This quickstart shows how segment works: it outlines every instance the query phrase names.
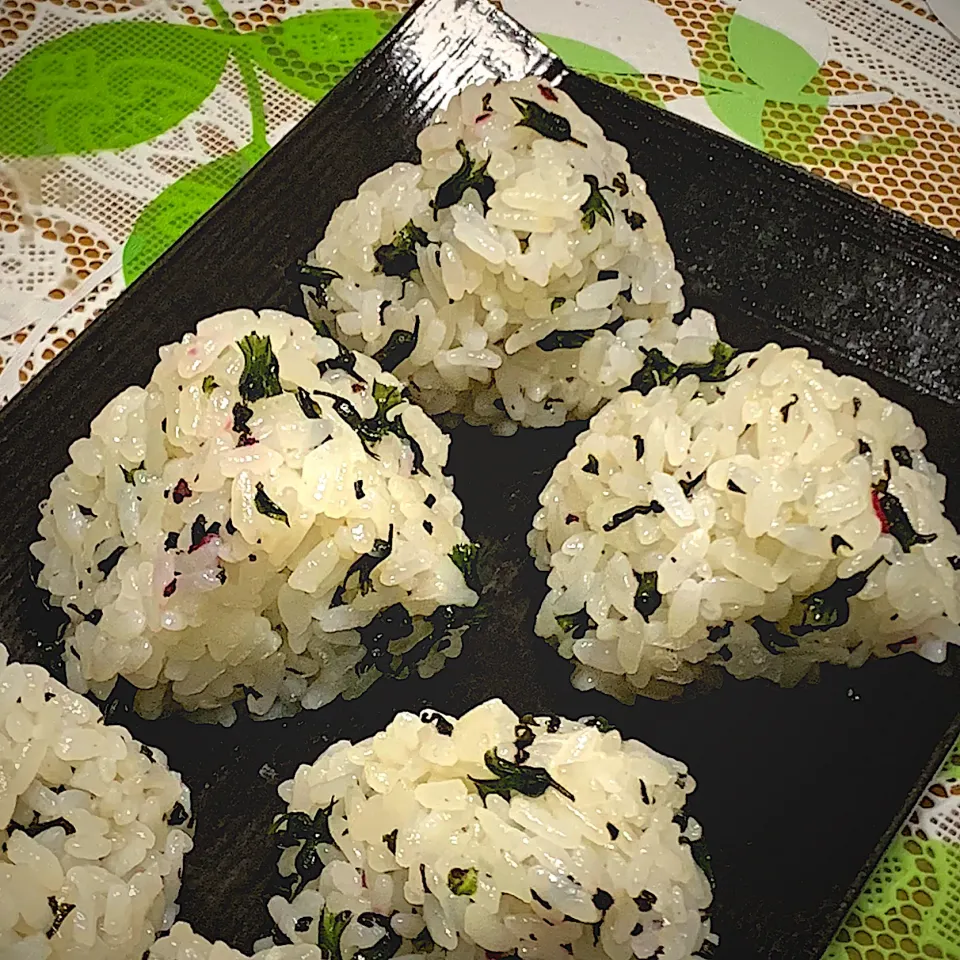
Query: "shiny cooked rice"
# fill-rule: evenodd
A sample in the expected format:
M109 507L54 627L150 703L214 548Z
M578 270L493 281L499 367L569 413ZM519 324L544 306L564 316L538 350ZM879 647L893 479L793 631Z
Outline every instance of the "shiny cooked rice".
M682 283L658 213L641 178L630 170L626 149L605 139L602 129L566 95L538 78L468 87L418 136L421 164L399 163L364 182L358 196L337 208L303 275L313 316L326 321L347 346L377 356L414 387L416 401L432 414L453 410L471 423L496 424L499 432L511 433L519 424L541 428L588 417L627 384L644 361L638 347L658 347L677 362L708 359L711 345L695 335L680 339L672 318L683 308ZM416 332L415 347L391 348Z
M221 941L212 943L193 931L187 923L179 922L174 924L169 933L158 939L142 960L247 960L248 955L232 948ZM255 952L248 960L329 960L316 945L306 944L274 946Z
M8 662L6 648L0 643L0 956L7 960L50 960L85 957L101 960L139 960L158 932L174 921L183 855L191 849L189 795L179 776L169 770L163 752L140 745L123 726L106 726L96 706L50 677L40 666Z
M456 720L430 711L400 714L381 732L359 743L337 742L278 789L289 810L272 828L282 850L279 866L291 893L270 899L269 910L282 935L295 943L319 943L329 955L350 958L360 949L370 956L467 960L520 955L528 960L656 958L684 960L716 943L705 916L712 899L711 886L698 864L701 828L682 811L694 783L684 765L621 735L601 721L578 722L554 717L519 717L499 700L490 700Z
M403 400L400 383L366 355L356 356L317 334L306 320L279 312L238 310L205 320L179 343L164 347L149 386L127 388L93 420L90 436L70 446L71 465L53 481L32 550L43 566L38 581L69 616L65 658L70 687L106 698L120 676L138 688L136 708L150 718L173 704L227 724L235 718L234 702L243 699L253 716L272 717L358 695L383 673L431 675L459 651L465 609L476 604L477 594L465 580L473 552L461 527L461 507L444 472L449 441L419 408Z
M725 382L711 383L661 370L639 390L627 391L597 414L543 489L529 542L538 566L548 572L548 594L538 614L535 630L575 661L574 684L581 689L597 688L629 701L638 690L658 695L696 678L702 664L717 664L740 679L761 676L788 686L797 683L818 661L859 666L869 658L911 651L942 662L948 643L959 643L960 538L942 511L946 480L924 456L925 435L908 412L856 378L833 374L804 350L770 345L732 360Z

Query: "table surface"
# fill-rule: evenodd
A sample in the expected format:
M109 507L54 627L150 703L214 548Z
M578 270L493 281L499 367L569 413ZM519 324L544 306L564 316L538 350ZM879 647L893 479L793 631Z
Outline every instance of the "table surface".
M325 95L397 20L410 0L93 0L3 0L0 12L0 404L62 349ZM960 39L959 0L506 0L503 7L544 39L571 67L749 144L960 239ZM914 956L960 960L960 741L875 871L823 960L900 960ZM248 36L232 55L221 39L227 30Z

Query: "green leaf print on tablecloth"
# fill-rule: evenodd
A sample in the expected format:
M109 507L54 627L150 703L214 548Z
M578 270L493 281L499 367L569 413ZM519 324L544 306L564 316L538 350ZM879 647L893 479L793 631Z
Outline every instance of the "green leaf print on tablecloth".
M599 74L634 74L638 72L633 66L614 54L580 41L546 33L539 33L538 38L563 60L566 65L577 71Z
M156 197L141 214L123 250L124 281L129 284L232 188L267 150L262 93L253 65L254 61L271 76L308 99L319 100L386 34L398 17L361 10L333 9L304 14L262 31L244 36L234 33L228 17L218 16L245 80L253 125L252 144L187 174Z
M728 30L728 41L730 52L734 60L754 83L760 87L770 100L793 101L820 70L820 65L803 47L782 33L742 16L733 15Z
M563 60L568 67L600 81L616 87L643 100L662 106L663 100L650 82L638 72L636 68L619 57L602 49L583 42L546 33L538 33L538 38Z
M140 22L95 24L33 48L0 81L0 153L15 156L46 156L123 149L166 132L199 107L218 82L230 51L227 35L187 25Z
M239 68L248 94L252 142L186 175L155 198L141 214L123 254L124 276L129 283L227 191L268 149L259 69L312 102L322 98L389 30L400 16L366 9L327 9L289 17L281 23L245 34L239 33L219 0L208 0L218 27L214 29L164 23L112 22L85 27L31 49L0 82L0 153L9 156L48 156L123 149L154 138L182 122L215 89L230 57ZM871 157L912 148L912 141L895 138L827 150L816 145L814 135L829 107L829 91L816 58L787 36L744 17L725 11L714 18L707 50L697 67L706 102L717 117L743 138L777 156L810 165ZM652 82L619 56L577 40L543 33L541 37L569 66L614 85L641 99L664 105ZM792 119L786 143L774 115L789 109Z
M748 142L779 158L807 166L831 166L839 162L873 158L894 153L904 153L916 147L916 142L908 138L891 136L869 142L828 148L817 143L817 131L830 108L830 89L821 71L821 66L803 47L779 32L734 13L724 12L716 15L708 30L708 38L699 63L700 82L710 108L721 121Z
M188 173L157 196L144 210L136 222L123 250L123 273L126 284L132 282L229 191L261 157L266 150L252 143L239 152L227 155Z
M322 98L388 32L399 18L399 14L377 14L366 10L332 9L303 14L246 37L249 53L270 75L306 98L316 100Z

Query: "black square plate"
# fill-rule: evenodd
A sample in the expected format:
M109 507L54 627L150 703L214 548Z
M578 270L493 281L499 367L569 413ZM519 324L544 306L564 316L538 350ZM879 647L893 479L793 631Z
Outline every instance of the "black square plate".
M160 345L177 339L204 316L238 306L301 308L298 290L283 278L286 267L315 243L337 203L353 195L363 179L393 162L415 158L415 135L449 95L471 81L536 73L563 78L563 87L630 151L632 166L648 180L685 276L688 301L716 312L726 339L747 348L771 339L803 344L837 369L857 374L911 409L930 435L930 455L953 480L949 509L957 518L960 460L955 431L960 385L960 332L954 322L960 297L960 244L749 149L581 77L569 74L535 39L484 0L426 0L202 221L0 413L4 482L0 513L0 633L18 657L38 660L55 627L32 583L28 549L50 479L66 464L68 447L109 399L130 383L146 383ZM727 682L717 691L677 703L638 702L633 708L570 688L567 665L532 635L533 616L546 587L526 553L524 540L542 485L580 426L500 438L463 426L454 432L451 461L470 534L491 547L483 569L496 612L475 634L461 657L432 681L381 682L363 698L284 721L211 730L175 718L149 723L118 713L140 738L165 748L194 791L198 819L197 848L186 861L181 913L204 934L245 948L268 928L263 903L275 868L265 829L280 806L274 786L335 739L370 735L397 711L429 703L455 714L491 696L501 696L519 712L603 713L626 732L686 761L699 783L691 809L704 825L718 880L714 924L721 936L720 960L816 960L871 867L952 740L960 686L955 671L909 656L869 664L857 672L826 668L820 682L785 692L764 682Z

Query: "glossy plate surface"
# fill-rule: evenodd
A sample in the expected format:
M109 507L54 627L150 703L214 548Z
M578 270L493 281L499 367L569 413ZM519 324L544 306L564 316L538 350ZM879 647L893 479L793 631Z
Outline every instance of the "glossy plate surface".
M532 635L533 616L546 588L523 543L539 490L581 426L500 439L464 426L454 432L451 461L470 534L491 547L484 565L495 611L456 662L430 681L381 682L364 698L286 721L213 730L172 719L149 723L126 717L138 737L164 748L193 790L198 818L197 848L186 863L181 913L204 934L246 948L268 928L263 903L275 868L265 829L280 806L274 786L335 739L370 735L398 711L430 704L454 714L497 694L520 712L603 713L624 731L686 761L699 784L691 810L703 822L717 877L715 925L722 937L720 960L814 960L829 939L861 881L951 739L960 685L954 672L911 656L870 664L858 671L826 670L820 683L785 692L763 682L735 683L682 703L639 702L633 709L568 686L569 667ZM203 317L234 306L283 306L300 311L298 290L283 278L286 267L316 242L337 202L352 196L363 179L395 161L415 158L415 137L436 108L466 83L494 76L563 75L563 67L523 29L482 0L426 0L193 230L0 414L4 485L0 508L0 635L19 658L38 659L55 626L32 585L28 545L35 538L36 506L96 412L127 384L147 382L160 345L177 339ZM716 311L726 340L747 348L772 338L806 345L835 368L860 375L911 409L928 432L932 459L952 478L950 515L959 516L960 462L955 434L960 386L960 333L953 324L960 295L960 245L751 150L580 77L566 75L562 86L627 149L658 203L686 280L688 302Z

